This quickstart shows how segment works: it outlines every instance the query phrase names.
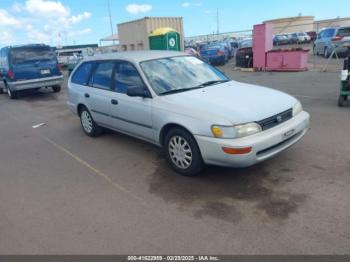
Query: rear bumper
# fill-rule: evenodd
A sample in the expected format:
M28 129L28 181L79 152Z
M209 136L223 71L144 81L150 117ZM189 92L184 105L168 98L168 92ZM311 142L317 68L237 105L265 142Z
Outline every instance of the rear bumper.
M63 84L63 77L62 75L60 76L41 78L37 79L20 81L8 82L8 84L9 88L13 91L17 91L31 89L37 88L50 86L61 85Z
M252 136L236 139L220 139L209 137L199 136L195 136L197 142L199 146L204 162L208 164L231 167L247 167L263 161L272 157L291 146L301 139L307 132L309 127L309 113L303 112L290 120L275 127ZM251 147L252 149L250 153L244 154L228 154L223 151L222 147L233 148L242 148Z

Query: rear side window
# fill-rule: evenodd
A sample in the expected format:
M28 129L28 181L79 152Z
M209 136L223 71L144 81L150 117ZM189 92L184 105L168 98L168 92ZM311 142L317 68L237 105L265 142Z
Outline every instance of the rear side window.
M337 36L346 37L350 36L350 27L346 28L343 28L339 29Z
M94 73L91 80L92 86L98 88L102 89L111 90L112 82L112 74L114 63L109 61L110 62L99 62L97 65Z
M34 46L30 47L24 47L12 48L10 52L10 55L12 64L16 65L25 63L30 62L39 61L56 60L56 55L52 48L48 46Z
M77 69L72 77L71 82L76 84L83 85L87 85L91 71L93 64L94 63L88 62L81 64L79 68Z
M336 29L329 29L325 30L324 35L323 33L322 37L330 38L328 37L333 37L335 30Z
M115 91L119 93L126 93L128 88L131 87L138 87L143 86L143 82L137 70L131 63L123 61L119 61L121 62L116 62L115 67L115 84L114 91Z

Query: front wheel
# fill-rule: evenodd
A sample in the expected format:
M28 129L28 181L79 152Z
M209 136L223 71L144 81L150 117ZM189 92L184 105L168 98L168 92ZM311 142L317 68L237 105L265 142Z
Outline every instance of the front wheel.
M340 95L338 99L338 105L339 107L343 107L346 100L347 100L347 96L343 95Z
M330 55L329 52L328 48L326 47L324 51L324 56L325 58L329 58Z
M197 143L192 135L186 131L180 128L174 128L168 132L165 139L164 148L166 152L166 157L169 164L173 170L182 175L187 176L194 176L199 174L203 169L204 165L200 151Z
M54 86L52 87L53 91L53 92L57 93L61 91L61 86L59 85Z
M80 112L80 117L81 123L83 130L88 136L92 137L96 137L102 134L102 128L98 126L98 125L93 119L90 113L86 107L83 107Z

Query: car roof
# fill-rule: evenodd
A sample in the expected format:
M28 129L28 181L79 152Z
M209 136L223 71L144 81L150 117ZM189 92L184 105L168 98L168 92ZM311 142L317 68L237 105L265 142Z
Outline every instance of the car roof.
M165 58L179 56L188 56L188 54L183 52L173 51L126 51L124 52L120 52L104 54L99 54L86 58L84 61L108 60L124 60L132 62L137 63L144 61Z

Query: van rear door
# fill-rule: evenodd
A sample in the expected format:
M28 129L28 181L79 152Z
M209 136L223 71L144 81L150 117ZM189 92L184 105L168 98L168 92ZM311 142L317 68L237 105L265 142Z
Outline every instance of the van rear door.
M57 76L61 75L60 71L57 65L57 59L54 51L48 46L26 46L20 47L12 48L10 54L10 64L14 74L15 81L38 79L48 77Z

